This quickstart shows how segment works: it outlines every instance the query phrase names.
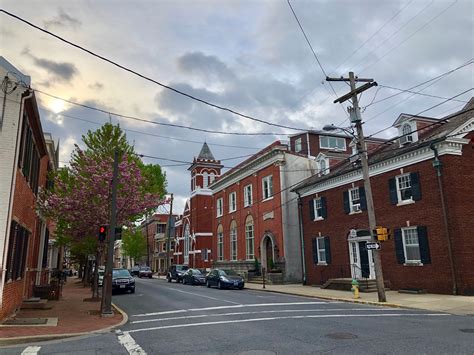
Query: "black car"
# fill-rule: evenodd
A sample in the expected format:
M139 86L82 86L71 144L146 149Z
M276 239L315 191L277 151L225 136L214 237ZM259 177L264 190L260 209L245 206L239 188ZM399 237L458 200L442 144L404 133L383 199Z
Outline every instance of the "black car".
M140 278L144 277L148 278L152 278L153 274L152 270L148 267L144 266L146 267L140 267L139 270L138 277Z
M138 276L139 274L139 270L140 270L139 266L133 266L130 270L130 274L133 276Z
M227 288L233 288L244 289L244 279L232 270L222 269L212 269L206 277L206 283L207 287L216 286L220 289Z
M168 282L170 282L174 279L178 283L182 281L183 274L189 269L189 267L185 265L171 265L169 269L167 274L167 278Z
M131 293L135 293L135 281L128 270L124 269L114 268L112 271L112 291L130 291Z
M189 269L183 274L182 278L183 284L199 285L203 285L206 284L206 278L204 274L202 274L200 270L196 269Z

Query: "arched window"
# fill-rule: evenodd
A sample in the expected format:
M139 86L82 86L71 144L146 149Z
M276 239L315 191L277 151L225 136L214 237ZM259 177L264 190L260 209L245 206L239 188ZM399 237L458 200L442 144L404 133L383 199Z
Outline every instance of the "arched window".
M235 261L237 260L237 224L235 220L234 219L231 223L230 228L230 260Z
M224 259L223 240L223 226L220 224L217 229L217 259L218 261L222 261Z
M215 174L214 173L210 173L209 178L209 184L212 184L215 178Z
M323 176L326 172L327 167L326 165L326 161L325 159L321 159L320 162L320 172Z
M251 215L249 215L246 220L245 226L246 244L246 259L248 260L252 260L255 258L254 251L254 223L253 219Z
M411 131L411 126L408 124L404 124L402 129L402 133L405 135L407 135L411 134L412 130Z
M209 173L205 172L203 174L203 188L207 188L208 186L208 174Z
M403 145L405 143L413 142L412 130L410 125L407 123L405 123L402 127L402 136L400 139Z
M189 255L191 238L190 237L190 229L189 224L186 224L184 234L184 264L189 264Z

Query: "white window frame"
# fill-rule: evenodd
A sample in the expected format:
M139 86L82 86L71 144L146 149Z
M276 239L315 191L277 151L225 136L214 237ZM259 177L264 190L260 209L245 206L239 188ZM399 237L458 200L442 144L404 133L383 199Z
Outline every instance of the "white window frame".
M319 170L320 175L325 175L329 173L330 171L329 163L329 159L325 158L322 158L318 160ZM324 163L324 167L323 165Z
M316 240L317 251L318 259L318 264L327 265L326 255L325 242L325 237L317 237ZM323 247L320 247L320 241L322 241ZM323 257L323 258L321 257L322 255Z
M319 138L320 148L325 149L342 151L346 151L347 148L346 143L346 139L342 137L338 137L321 135ZM330 140L330 139L334 139L336 143L336 145L335 147L331 147ZM338 140L343 142L343 148L339 148L337 145L337 142ZM327 145L323 145L323 138L326 138L327 140Z
M221 197L216 200L216 210L217 212L216 217L221 217L223 214L223 198Z
M357 213L361 212L361 206L360 191L359 187L355 187L348 190L349 192L349 197L350 213ZM357 194L358 198L359 199L353 199L353 192ZM360 202L356 203L352 202L355 200L357 200Z
M417 227L407 227L401 229L402 231L403 251L404 249L405 263L408 264L421 264L421 256L419 243L418 232ZM414 248L417 247L419 259L409 259L408 256L407 248ZM416 244L415 242L406 240L410 237L416 237Z
M203 180L203 187L204 189L208 187L208 174L209 173L205 172L202 174Z
M223 226L219 226L217 235L217 257L218 261L223 261L224 259L224 244L223 240L224 238L223 233L223 229L219 230Z
M235 212L237 209L237 195L235 191L229 194L229 213Z
M273 198L273 175L269 175L262 178L262 199L263 201L268 200Z
M231 224L230 233L230 260L233 261L237 261L237 228L236 224Z
M314 198L313 201L313 207L315 219L313 220L321 220L323 219L322 212L322 201L321 197L317 198Z
M247 207L252 205L253 203L253 197L252 184L251 184L244 186L244 207Z
M412 187L411 182L411 178L410 173L406 173L408 174L403 174L395 177L396 182L397 194L398 203L409 203L414 202L413 197L413 193L411 197L407 199L403 199L402 196L402 190L409 189L410 189L411 192ZM406 185L408 182L409 186Z
M254 225L253 220L251 223L247 222L245 226L246 246L246 260L254 260L255 256L254 235Z
M295 152L299 152L302 151L302 138L299 138L295 140Z

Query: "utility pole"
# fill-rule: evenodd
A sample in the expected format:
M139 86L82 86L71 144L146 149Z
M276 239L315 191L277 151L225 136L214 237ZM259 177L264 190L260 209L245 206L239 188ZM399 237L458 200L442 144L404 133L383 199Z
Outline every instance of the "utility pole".
M172 231L171 224L172 220L173 216L172 217L173 205L173 193L171 193L171 196L170 209L167 227L167 249L166 247L167 253L167 258L166 273L168 269L169 269L171 257L170 247L171 243L170 244L171 236L171 229Z
M378 84L372 79L362 79L355 77L353 72L349 72L349 78L326 78L327 81L342 81L350 83L351 91L334 101L334 103L341 103L350 99L352 102L352 106L349 110L351 121L355 126L357 137L356 143L358 152L361 162L366 198L369 223L369 229L372 241L375 241L372 231L376 228L376 219L369 173L368 157L365 142L362 125L362 121L359 107L357 94L358 94ZM374 263L379 302L386 302L384 283L380 251L378 250L372 250ZM356 82L367 82L358 88L356 86Z
M103 283L103 290L101 306L101 317L109 317L113 316L112 305L112 277L114 245L115 238L116 218L116 197L118 181L118 168L119 152L117 147L114 152L113 174L112 183L111 201L110 222L108 232L108 241L107 258L105 266L105 273Z

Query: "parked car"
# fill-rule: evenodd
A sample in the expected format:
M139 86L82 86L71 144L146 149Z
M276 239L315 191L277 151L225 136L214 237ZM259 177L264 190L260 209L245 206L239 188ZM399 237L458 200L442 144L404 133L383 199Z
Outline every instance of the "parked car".
M130 291L131 293L135 293L135 280L127 269L117 268L112 269L112 292L117 291Z
M168 282L170 282L174 279L178 283L182 281L183 274L189 269L189 267L185 265L171 265L168 270L167 277Z
M182 280L184 285L185 284L198 285L202 285L206 284L206 278L204 274L202 274L200 270L196 269L188 269L183 275Z
M233 270L221 269L212 269L206 277L206 285L208 288L212 286L216 286L220 289L227 288L233 288L244 289L244 279L240 276Z
M105 273L105 267L99 267L98 272L98 287L103 286L103 281Z
M144 266L146 267L140 267L139 270L138 277L141 278L143 277L152 278L153 274L152 269L151 271L150 267Z
M133 266L130 270L130 274L133 276L138 276L139 274L139 268L140 270L139 266Z

